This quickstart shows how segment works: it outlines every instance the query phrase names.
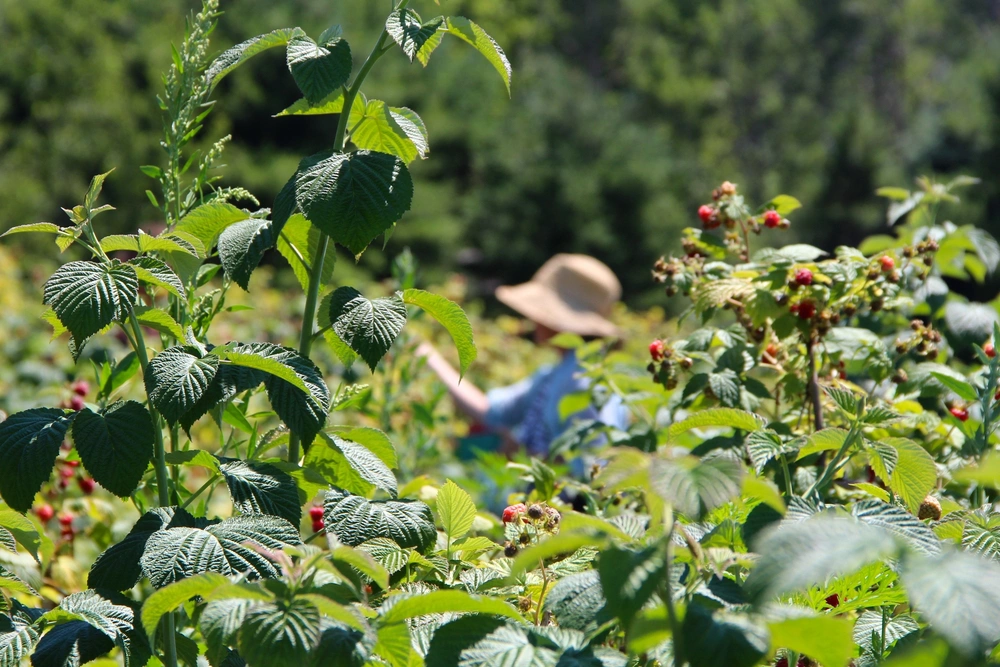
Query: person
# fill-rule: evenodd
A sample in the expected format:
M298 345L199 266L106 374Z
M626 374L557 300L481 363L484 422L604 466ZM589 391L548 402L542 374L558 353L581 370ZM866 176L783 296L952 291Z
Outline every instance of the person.
M541 368L529 377L512 385L485 392L466 379L460 381L459 372L428 343L422 343L417 351L446 386L457 408L477 423L501 435L505 442L524 448L530 455L545 458L552 442L577 420L594 419L621 429L627 427L627 412L618 396L610 397L599 410L591 406L565 419L560 416L559 403L564 396L586 390L589 386L573 350L558 348L561 358L558 364ZM622 293L620 283L610 268L595 258L579 254L557 254L546 262L527 283L500 287L495 291L498 300L534 323L534 343L546 346L559 332L574 333L586 338L617 338L619 330L610 320L611 311ZM511 453L509 445L504 451Z

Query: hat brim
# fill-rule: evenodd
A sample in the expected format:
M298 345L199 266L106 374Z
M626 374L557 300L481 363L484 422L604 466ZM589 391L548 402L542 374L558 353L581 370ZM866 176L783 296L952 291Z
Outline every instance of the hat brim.
M583 336L614 337L619 336L619 330L613 323L599 314L589 310L576 310L559 298L557 294L543 285L531 282L516 285L498 287L496 291L497 299L520 314L555 331L573 333Z

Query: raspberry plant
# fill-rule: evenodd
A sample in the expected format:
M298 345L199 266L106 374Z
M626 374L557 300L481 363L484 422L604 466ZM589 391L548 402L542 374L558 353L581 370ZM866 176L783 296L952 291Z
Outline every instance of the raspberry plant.
M208 40L219 14L216 0L205 0L164 78L164 165L142 167L158 188L148 193L166 228L159 234L99 235L105 174L97 176L65 226L36 222L7 231L52 233L61 251L77 246L88 258L64 263L44 285L45 318L81 360L102 333L112 333L131 348L125 355L92 355L95 381L65 385L59 406L17 411L0 424L0 667L80 665L112 656L128 665L473 667L482 665L739 667L757 665L978 665L1000 656L1000 514L994 510L1000 470L996 449L1000 394L996 314L951 292L946 280L982 280L1000 263L1000 246L983 231L939 219L970 179L883 190L894 232L833 251L777 243L802 204L783 194L754 209L731 181L718 187L680 240L683 256L656 261L652 276L686 307L676 326L643 345L641 360L604 342L560 334L554 342L576 351L592 387L559 406L569 424L546 458L499 465L483 454L480 473L519 475L527 488L494 517L450 479L396 479L416 455L393 440L427 446L433 403L401 428L397 418L422 365L405 343L406 320L418 308L440 323L455 342L463 373L476 357L470 323L458 304L413 287L412 257L397 257L400 291L373 299L333 280L336 243L357 256L401 221L413 194L407 164L429 153L428 131L415 111L365 97L361 88L377 62L390 54L426 65L440 42L452 36L481 52L510 88L510 66L503 52L479 25L458 16L425 20L400 0L359 70L339 25L312 39L300 28L277 30L210 57ZM195 151L218 81L264 50L281 48L302 97L280 115L329 114L336 127L334 146L303 159L269 209L242 187L221 187L215 167L229 137ZM306 295L298 346L218 339L232 285L257 290L250 278L270 247L286 259ZM116 544L72 502L55 507L64 492L91 498L108 492L132 505L140 517ZM348 381L333 390L312 355L319 340L348 368L357 358L385 378L379 393ZM58 590L49 574L76 549L82 532L108 545L93 557L84 590ZM570 416L617 394L634 416L627 432ZM197 424L219 435L214 448L190 437ZM586 474L564 475L570 461L591 463ZM356 410L382 429L344 418ZM211 502L216 488L228 490L230 503Z

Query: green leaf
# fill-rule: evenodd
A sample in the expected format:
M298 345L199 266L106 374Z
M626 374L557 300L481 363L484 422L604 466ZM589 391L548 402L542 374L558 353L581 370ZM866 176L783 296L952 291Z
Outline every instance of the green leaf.
M896 506L877 500L862 500L851 507L851 512L854 517L867 524L896 535L909 543L911 547L920 552L931 555L940 553L941 549L940 542L929 526L910 513Z
M691 667L751 667L759 663L768 650L770 637L767 629L756 625L747 616L722 612L713 613L705 608L697 605L691 605L687 608L682 626L684 640L684 653Z
M191 426L202 416L214 407L225 404L238 394L255 388L265 381L266 377L264 373L234 363L230 364L220 364L217 371L208 388L191 408L181 416L179 422L186 431L190 431Z
M402 548L393 541L387 538L375 538L360 544L357 548L366 552L391 575L405 567L409 561L409 551Z
M232 652L229 645L235 645L239 631L245 620L246 612L253 603L243 599L222 599L210 601L202 611L199 620L199 628L207 646L205 654L211 665L215 667L236 667L224 661Z
M0 528L13 537L16 542L26 549L36 561L39 561L39 552L43 544L43 536L38 530L33 522L21 514L8 508L0 508Z
M598 564L598 570L604 597L607 601L605 612L621 620L623 626L628 627L637 613L656 591L661 582L665 569L663 556L664 550L659 544L653 544L638 551L625 549L615 546L610 546L602 550Z
M341 542L350 546L356 546L375 537L390 538L402 547L413 547L422 551L435 542L436 533L430 508L420 501L371 501L338 489L332 489L327 494L324 502L326 530L336 535Z
M960 381L948 375L932 371L931 375L935 377L940 383L953 392L965 401L974 402L979 400L976 391L972 385L967 382Z
M754 431L747 436L745 444L749 458L756 472L760 474L771 460L776 459L783 455L794 454L798 451L796 447L792 442L783 442L775 432L769 430L765 431Z
M523 626L511 624L504 620L482 616L465 616L443 625L435 632L425 659L426 667L495 667L509 665L519 667L555 667L561 652L557 646Z
M502 78L509 94L511 89L511 77L512 71L510 63L500 46L477 24L463 17L448 17L446 21L447 32L454 35L476 48L495 68Z
M0 234L0 238L14 234L35 232L57 234L64 234L62 228L55 224L47 222L41 222L15 226Z
M140 283L146 283L163 289L180 298L185 294L185 286L175 272L163 261L153 257L139 257L129 261L128 265L133 268Z
M389 590L389 573L367 550L345 546L340 546L332 550L331 557L335 565L344 564L353 568L362 574L384 590Z
M184 340L185 333L182 327L174 320L172 316L163 309L141 306L136 308L136 319L140 325L149 328L178 340Z
M846 618L829 616L805 616L794 618L789 618L768 623L772 647L789 649L808 656L827 667L845 667L854 655L854 648L852 644L853 632L850 621Z
M894 448L898 456L895 467L889 472L879 458L873 457L870 461L875 472L892 491L898 495L912 512L916 513L927 494L935 487L937 480L937 468L933 458L916 442L903 438L885 438L879 441L881 445Z
M40 635L38 630L25 616L15 615L10 621L9 625L0 632L0 664L14 666L23 664L37 644Z
M214 60L207 70L205 76L211 88L215 87L225 76L252 57L270 48L287 45L293 39L305 37L305 33L301 29L296 27L276 30L247 40L225 51Z
M352 287L341 287L336 290L331 298L329 315L333 330L341 340L360 355L374 372L376 366L402 330L406 321L406 310L403 300L397 295L369 300Z
M234 343L221 348L213 349L212 354L235 365L268 374L280 379L303 392L309 393L309 388L297 373L294 366L287 361L294 357L297 362L301 363L303 359L299 353L293 349L269 343Z
M368 427L333 426L327 430L343 439L352 441L364 446L379 458L390 470L398 467L396 451L389 438L385 433L375 428Z
M36 408L12 414L0 424L0 471L0 495L10 507L22 513L30 509L35 495L51 474L63 440L74 416L59 409L49 408Z
M84 261L75 261L62 265L44 285L43 303L52 307L60 321L70 331L76 344L81 347L86 340L114 321L123 321L127 318L138 298L138 279L132 266L119 264L105 265Z
M148 539L140 562L143 571L154 588L161 588L175 581L206 572L215 572L226 576L245 573L251 578L278 576L278 570L259 550L279 550L286 545L300 544L300 540L297 528L280 517L264 515L252 515L235 517L203 528L185 527L170 527L153 533Z
M273 465L257 461L244 461L236 459L223 459L219 469L225 480L236 508L244 515L255 514L274 515L282 518L297 526L301 519L301 507L299 503L298 488L293 478Z
M311 446L306 456L305 465L314 469L326 478L329 482L358 495L367 495L372 488L380 488L396 498L398 491L396 478L383 460L362 444L332 434L320 432L320 439Z
M256 269L267 250L275 246L277 230L271 221L259 218L249 218L226 227L221 233L218 239L218 250L221 263L226 275L247 291L251 274Z
M439 490L436 500L436 509L443 528L450 541L462 538L471 530L476 514L476 507L470 495L451 480L447 480L444 486Z
M392 12L387 20L385 28L389 35L402 49L411 62L424 45L437 31L444 21L444 17L437 17L423 24L419 15L411 9L399 9Z
M808 437L805 445L799 450L797 458L801 459L812 454L824 451L835 451L840 449L843 445L849 433L847 430L839 428L828 428L815 432Z
M604 619L599 615L606 604L599 573L596 569L567 576L558 580L545 597L544 608L554 616L560 627L578 630L589 633L594 631Z
M441 324L450 335L458 351L460 372L463 376L474 361L477 355L477 349L474 341L472 328L465 313L458 305L444 297L418 289L407 289L402 292L402 299L404 303L418 306Z
M363 116L357 124L352 126L351 141L359 148L390 154L398 157L405 163L411 163L417 156L424 157L427 151L426 130L418 116L410 110L408 116L400 113L380 100L369 100L366 105Z
M266 665L276 667L301 667L306 664L313 648L318 644L320 636L320 614L316 607L304 600L294 600L289 603L268 603L252 607L246 613L244 622L239 632L239 653L250 665Z
M154 426L149 413L143 405L135 401L119 401L109 406L99 414L85 408L79 412L73 422L71 432L76 449L88 471L98 483L117 496L127 498L136 488L153 456Z
M801 202L797 199L789 195L778 195L764 205L764 209L772 209L778 212L780 215L785 216L798 209L802 206Z
M681 513L694 520L700 519L705 513L739 496L744 469L739 462L729 457L720 456L715 458L701 461L693 457L670 459L659 457L653 460L650 470L651 485L654 491Z
M1000 488L1000 453L994 452L987 452L977 464L972 464L957 470L954 474L955 481L966 483L974 482L995 489Z
M893 555L898 549L895 538L884 531L849 518L818 516L809 520L797 522L784 522L766 530L749 546L760 555L744 585L744 589L755 602L766 602L774 596L820 584L832 577L851 573L868 563Z
M601 548L608 542L607 537L603 535L594 535L589 533L564 531L558 534L520 551L511 566L510 578L516 578L523 573L537 568L540 561L552 558L557 555L571 554L585 547Z
M288 41L286 52L286 61L293 78L307 100L313 103L318 102L347 83L353 67L353 62L349 45L344 39L337 39L322 46L307 37L301 36Z
M190 247L184 245L169 237L159 237L146 234L141 231L135 235L110 235L100 239L100 247L104 252L127 251L141 253L161 251L168 252L178 252L190 254L195 254Z
M151 403L171 424L175 423L199 401L208 389L219 369L219 358L213 355L202 356L198 348L191 346L175 346L165 350L150 360L144 380L147 394Z
M295 276L304 290L308 290L312 265L318 255L321 237L321 232L299 213L290 217L284 225L276 242L276 249L289 263ZM327 250L324 258L320 284L321 289L330 283L336 263L336 247L332 243L327 245Z
M763 420L754 414L741 410L730 408L712 408L702 410L679 422L672 424L668 430L668 437L673 438L685 432L695 428L712 427L728 427L751 432L763 428Z
M458 590L438 590L417 596L407 597L394 603L379 619L379 625L386 625L425 615L445 613L477 613L508 617L519 621L521 616L515 608L502 600L485 596L474 595Z
M293 190L295 201L309 220L333 240L347 248L356 255L360 255L375 238L390 228L410 208L413 191L411 176L402 160L387 154L362 150L349 153L322 153L303 159L294 177Z
M872 639L874 635L881 638L883 630L883 620L882 613L866 610L858 617L853 630L853 640L867 652L871 651L873 644ZM885 622L885 639L884 644L887 648L905 636L920 629L916 620L910 615L903 614L888 618Z
M228 579L220 574L207 572L174 583L156 591L146 599L142 606L141 619L142 624L151 644L155 644L155 636L160 621L163 616L175 610L191 598L197 596L203 597L219 587L230 583Z
M971 554L959 552L947 552L930 558L915 555L904 559L901 578L911 603L930 624L934 631L945 637L954 648L969 657L980 656L1000 641L1000 565Z
M328 95L317 103L312 104L305 98L300 99L274 116L278 117L293 115L318 115L339 114L343 111L344 95L344 89L342 88ZM364 95L359 92L354 98L348 122L348 127L354 127L363 117L366 105Z
M189 234L199 240L206 250L212 248L222 231L234 223L246 220L251 216L247 213L230 204L222 202L211 202L197 207L182 218L176 226L174 231Z

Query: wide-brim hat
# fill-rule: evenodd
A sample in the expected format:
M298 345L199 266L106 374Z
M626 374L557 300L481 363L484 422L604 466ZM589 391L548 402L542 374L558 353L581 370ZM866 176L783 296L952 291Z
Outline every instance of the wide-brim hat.
M557 254L547 261L528 282L512 286L501 286L495 291L498 300L529 319L556 331L574 333L582 336L617 337L620 332L610 319L614 305L621 298L621 286L616 276L605 264L590 256L577 254Z

